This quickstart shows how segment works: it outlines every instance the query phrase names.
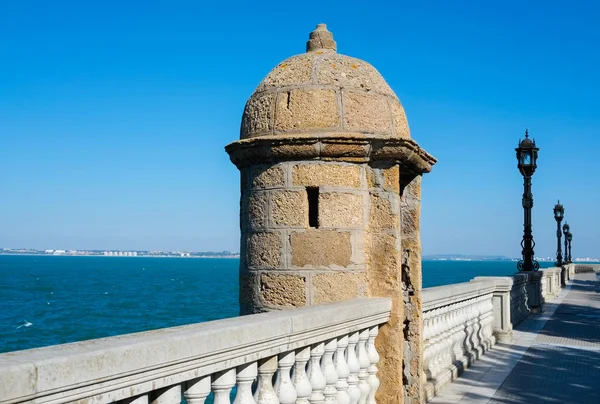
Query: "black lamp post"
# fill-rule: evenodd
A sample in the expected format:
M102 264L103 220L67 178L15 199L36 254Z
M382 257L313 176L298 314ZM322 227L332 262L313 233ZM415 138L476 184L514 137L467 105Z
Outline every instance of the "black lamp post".
M565 263L569 263L568 250L568 235L570 232L570 227L566 221L562 228L564 236L565 236L564 242L565 254Z
M519 146L515 149L518 162L518 167L520 172L524 178L524 191L522 201L522 205L524 209L524 232L523 239L521 243L522 249L522 258L517 265L519 271L537 271L539 268L539 263L534 260L534 249L535 243L532 236L531 215L531 210L533 206L533 196L531 190L531 178L535 171L539 148L537 148L534 140L529 139L528 134L528 130L525 131L525 139L519 141Z
M568 235L567 233L568 247L568 262L571 263L572 263L571 249L572 233L569 231Z
M557 239L557 250L556 261L555 265L558 267L562 266L563 262L562 252L561 239L562 235L561 230L561 223L563 219L564 215L564 209L559 200L554 209L554 217L557 223L557 233L556 231ZM566 250L565 253L566 255Z

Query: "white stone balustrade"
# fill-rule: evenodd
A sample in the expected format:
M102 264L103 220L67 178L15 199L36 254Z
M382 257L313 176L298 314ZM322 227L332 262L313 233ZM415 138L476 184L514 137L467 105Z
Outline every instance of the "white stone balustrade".
M133 403L180 404L183 396L189 404L204 404L212 392L215 404L231 404L231 391L235 387L234 404L309 404L324 403L355 404L359 402L373 404L378 386L377 365L379 358L374 343L379 326L388 321L392 305L391 300L383 298L363 298L344 302L254 315L82 342L0 354L0 403L5 404L32 402L39 403Z
M423 289L423 314L424 328L423 333L424 343L423 353L424 377L426 381L424 388L426 397L430 399L438 393L440 389L453 381L461 371L493 346L496 340L493 331L493 297L495 286L493 282L485 281L473 281L466 283L462 283L438 287Z
M476 277L470 282L423 289L422 294L423 299L424 339L423 361L424 367L424 388L426 399L430 400L445 386L453 381L463 370L482 355L497 342L509 343L513 340L512 330L531 313L539 313L542 309L544 301L552 299L559 295L562 289L561 276L562 268L547 268L536 272L522 272L509 277ZM571 274L576 270L574 264L567 264L566 273Z

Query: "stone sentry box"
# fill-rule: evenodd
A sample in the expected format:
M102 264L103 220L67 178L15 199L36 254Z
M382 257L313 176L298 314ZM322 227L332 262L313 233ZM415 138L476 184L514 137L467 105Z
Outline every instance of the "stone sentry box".
M421 254L419 228L421 175L430 171L436 160L419 147L411 138L404 110L397 97L374 67L361 60L338 54L333 35L320 23L307 42L307 52L290 58L277 65L259 85L246 104L242 120L240 140L225 147L232 161L241 171L240 227L241 231L240 298L241 314L246 314L340 301L367 296L392 297L393 305L391 320L381 328L377 343L381 358L380 365L381 385L377 396L379 403L422 402L421 373Z

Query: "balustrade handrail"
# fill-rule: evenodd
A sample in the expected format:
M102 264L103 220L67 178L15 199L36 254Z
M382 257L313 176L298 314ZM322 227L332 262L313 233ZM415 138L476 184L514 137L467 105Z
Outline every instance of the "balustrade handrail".
M370 329L388 321L392 305L390 298L362 298L344 302L246 316L144 332L0 354L0 402L9 404L25 402L46 403L61 403L84 400L88 403L101 403L123 400L213 374L345 335Z
M425 312L452 304L457 302L474 298L481 295L493 293L495 289L495 283L491 281L478 279L474 281L459 283L427 288L422 289L422 301L423 312Z

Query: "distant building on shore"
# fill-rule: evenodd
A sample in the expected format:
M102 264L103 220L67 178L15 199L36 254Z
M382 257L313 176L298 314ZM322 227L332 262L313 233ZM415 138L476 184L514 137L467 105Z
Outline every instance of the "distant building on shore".
M135 257L139 254L137 252L133 251L124 252L122 251L104 251L103 254L105 256L120 256Z

